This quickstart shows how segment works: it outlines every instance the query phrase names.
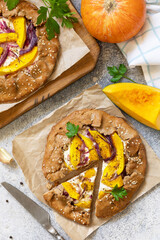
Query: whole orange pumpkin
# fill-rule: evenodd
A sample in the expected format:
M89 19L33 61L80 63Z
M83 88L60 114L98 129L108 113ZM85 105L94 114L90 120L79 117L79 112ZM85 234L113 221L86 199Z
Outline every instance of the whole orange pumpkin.
M146 13L146 7L145 0L82 0L81 5L81 13L84 24L91 35L97 39L104 42L117 43L128 40L134 36L139 32L143 25L145 21Z

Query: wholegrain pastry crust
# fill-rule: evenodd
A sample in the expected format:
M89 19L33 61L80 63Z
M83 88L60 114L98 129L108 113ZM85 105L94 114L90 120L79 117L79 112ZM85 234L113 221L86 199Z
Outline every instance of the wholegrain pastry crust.
M53 127L48 136L45 152L42 169L45 176L49 182L57 183L67 176L70 177L70 172L66 166L64 162L63 155L64 150L66 150L71 143L72 139L69 139L66 135L66 126L67 122L75 123L74 124L79 126L79 131L88 127L93 127L100 133L105 135L109 135L115 132L119 135L123 143L124 147L125 167L122 175L124 187L127 191L127 196L126 196L118 201L116 201L112 195L108 193L101 199L96 199L96 216L100 218L110 217L123 210L130 202L133 196L139 188L143 181L145 176L146 164L146 153L145 148L139 135L137 131L130 126L124 119L112 116L103 111L91 109L85 109L74 112L63 119Z
M34 62L30 66L11 74L3 76L0 76L0 103L10 103L19 101L23 99L28 96L42 86L47 80L51 75L55 66L58 52L59 48L59 43L58 36L55 36L55 38L49 41L47 37L47 33L44 24L42 24L39 26L36 25L38 14L37 7L29 2L25 1L20 1L16 8L11 11L9 11L4 1L0 0L0 16L10 19L17 16L22 16L26 18L27 22L32 21L32 22L36 28L36 34L38 38L38 54Z

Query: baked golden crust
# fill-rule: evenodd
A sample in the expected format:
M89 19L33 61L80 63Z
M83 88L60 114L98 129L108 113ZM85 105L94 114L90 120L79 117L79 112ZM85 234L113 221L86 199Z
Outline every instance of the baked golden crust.
M13 74L6 75L4 76L0 76L0 103L16 102L21 100L35 91L45 83L52 73L55 66L58 52L59 48L59 41L57 36L53 39L49 41L47 37L47 33L44 24L37 26L36 25L38 13L37 12L37 7L29 2L25 1L21 1L13 11L9 11L6 5L3 0L0 0L0 15L6 18L10 18L18 16L23 16L28 21L32 20L33 23L36 28L36 34L38 38L38 54L36 60L28 67L18 71Z
M63 152L67 149L72 140L66 136L66 126L67 122L75 123L74 124L79 126L79 130L85 129L87 125L95 128L98 132L105 135L109 135L115 132L117 133L123 142L124 148L125 168L122 174L123 181L124 187L127 191L127 196L117 202L111 194L107 194L101 199L97 199L96 204L96 216L102 218L106 217L110 217L123 210L129 203L133 196L140 186L143 181L145 176L146 164L146 154L144 146L140 137L136 130L131 127L124 119L112 116L103 111L91 109L84 109L82 110L73 112L73 113L63 119L53 127L48 136L44 158L43 163L43 171L46 178L51 182L57 183L64 180L62 179L67 176L70 177L70 172L66 166L64 162L63 156ZM54 208L56 204L53 200ZM53 206L50 202L49 205Z

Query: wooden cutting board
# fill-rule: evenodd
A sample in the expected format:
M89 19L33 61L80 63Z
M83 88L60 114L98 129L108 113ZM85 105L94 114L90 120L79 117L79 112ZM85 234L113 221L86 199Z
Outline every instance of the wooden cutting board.
M85 75L91 71L92 71L96 64L99 55L100 49L95 39L92 38L89 34L84 26L81 18L71 3L69 3L69 5L71 9L71 11L76 12L76 16L78 19L78 23L74 23L74 29L81 38L83 40L90 50L90 52L73 66L56 79L56 80L49 82L31 96L26 99L22 102L7 110L1 113L0 114L0 128L1 128L5 126L29 110L33 108L47 99L52 96L56 93L69 85Z

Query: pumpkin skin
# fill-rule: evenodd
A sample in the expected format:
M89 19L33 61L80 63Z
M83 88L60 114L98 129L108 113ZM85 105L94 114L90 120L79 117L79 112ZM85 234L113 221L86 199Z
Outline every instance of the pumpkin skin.
M133 83L116 83L118 84L113 84L108 86L103 89L103 91L112 101L114 103L124 111L131 116L140 122L150 127L155 129L160 130L160 89L159 89L145 85Z
M146 16L146 5L145 0L82 0L81 5L81 13L84 24L90 34L97 39L103 42L116 43L122 42L127 40L131 38L137 34L140 30L144 24Z

